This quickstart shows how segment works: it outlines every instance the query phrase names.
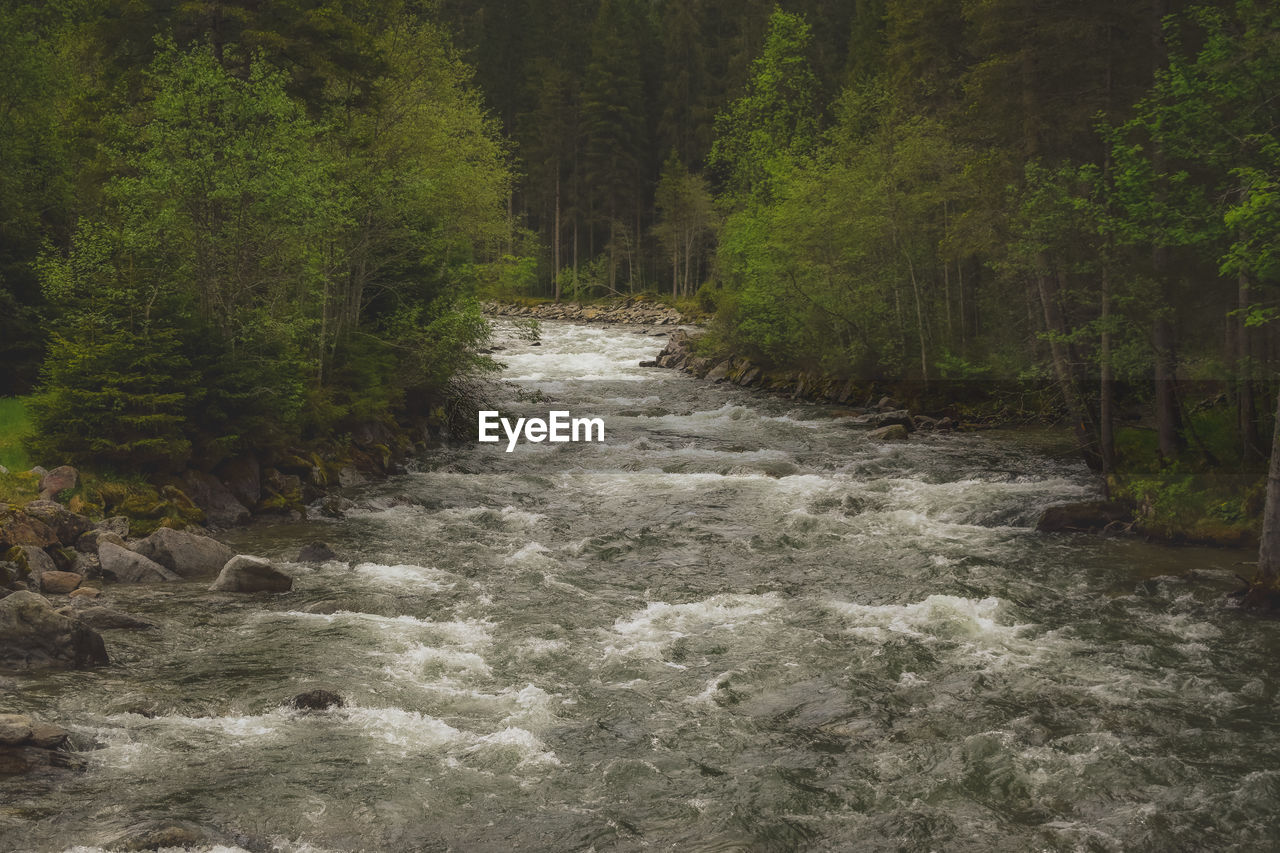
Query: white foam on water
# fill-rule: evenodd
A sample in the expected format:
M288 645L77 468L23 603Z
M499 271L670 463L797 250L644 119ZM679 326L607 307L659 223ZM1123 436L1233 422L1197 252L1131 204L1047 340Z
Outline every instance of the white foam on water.
M494 520L505 528L524 530L539 526L545 519L545 515L529 512L513 506L505 506L500 509L478 506L477 507L449 508L442 510L436 515L440 521L460 521L481 524Z
M500 758L511 753L518 759L517 767L532 765L548 765L559 766L561 763L556 755L535 735L526 729L518 727L508 727L496 732L476 738L472 746L467 750L468 754Z
M386 708L373 708L350 705L341 712L348 721L369 738L409 750L418 751L436 751L453 744L468 742L468 736L460 730L437 718L414 711L394 707Z
M452 590L459 580L457 576L443 570L415 565L386 565L366 562L357 564L353 571L384 584L408 584L438 592Z
M1000 643L1015 640L1031 625L1004 625L997 619L1004 604L999 598L991 597L979 600L947 595L931 595L922 601L905 605L864 605L834 600L825 601L826 606L850 622L847 632L877 642L882 642L895 635L923 639L962 640L981 643Z
M491 669L483 656L474 652L454 649L441 648L424 644L414 644L409 650L396 655L394 661L385 668L388 674L393 677L417 680L427 676L452 675L464 673L470 676L487 678L491 676Z
M737 594L718 594L707 599L683 604L671 604L663 602L649 602L643 611L638 611L628 618L618 618L610 630L604 651L607 656L662 658L666 645L684 636L712 630L734 632L757 625L762 618L782 606L782 600L775 592L761 595Z

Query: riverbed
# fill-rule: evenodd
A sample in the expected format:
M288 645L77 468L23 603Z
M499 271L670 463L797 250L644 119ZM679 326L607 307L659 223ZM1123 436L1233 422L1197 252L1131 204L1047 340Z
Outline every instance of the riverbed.
M1280 626L1225 606L1247 552L1154 546L1130 539L1036 534L1033 523L1047 505L1093 497L1096 486L1060 436L1043 433L917 434L908 442L874 442L835 410L640 366L665 340L633 329L543 323L540 345L501 330L503 372L491 402L505 414L545 417L551 408L605 420L604 443L455 444L414 459L412 472L351 490L346 518L256 526L229 536L234 548L271 557L296 578L293 593L256 596L213 594L201 583L107 588L111 605L160 624L155 632L105 632L112 667L0 680L3 709L33 714L72 729L88 767L83 773L0 780L0 850L104 849L150 826L190 825L211 840L203 849L306 851L792 851L1265 850L1280 847L1280 727L1276 716ZM309 715L286 708L288 697L317 686L341 693L346 707ZM320 565L291 563L303 543L325 540L345 559Z

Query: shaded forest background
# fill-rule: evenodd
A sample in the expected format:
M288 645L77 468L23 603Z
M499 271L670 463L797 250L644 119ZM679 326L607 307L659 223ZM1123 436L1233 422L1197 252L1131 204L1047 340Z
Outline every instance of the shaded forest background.
M1280 10L1260 0L1034 3L1027 0L687 0L595 0L480 2L62 0L5 7L0 37L10 50L0 97L0 140L6 159L0 201L4 394L44 388L33 404L48 453L165 466L210 462L246 444L329 434L432 398L456 374L482 365L474 354L484 332L475 297L586 299L649 290L715 315L707 344L766 364L879 383L1011 385L1043 391L1077 428L1085 455L1097 469L1228 470L1257 477L1269 450L1279 338L1274 328L1280 223ZM1221 512L1256 517L1261 491L1254 488ZM1160 487L1200 488L1180 474Z

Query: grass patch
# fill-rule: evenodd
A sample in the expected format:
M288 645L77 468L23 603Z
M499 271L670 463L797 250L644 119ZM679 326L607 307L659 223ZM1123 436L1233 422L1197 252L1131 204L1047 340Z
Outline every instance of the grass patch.
M13 471L24 471L30 468L31 464L23 443L25 437L31 433L32 427L23 399L17 398L0 398L0 465Z

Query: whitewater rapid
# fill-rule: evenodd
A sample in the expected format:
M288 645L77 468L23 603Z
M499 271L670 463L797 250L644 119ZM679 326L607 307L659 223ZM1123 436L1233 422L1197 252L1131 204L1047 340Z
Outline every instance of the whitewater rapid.
M832 410L642 366L665 341L637 330L544 323L540 346L502 330L503 382L492 387L492 409L528 417L558 407L606 421L605 443L489 445L463 441L416 459L413 472L354 490L348 517L252 528L235 534L236 548L272 557L296 578L293 593L250 598L211 594L198 584L110 588L112 605L161 624L156 632L110 632L113 668L3 681L4 707L70 727L89 767L59 780L0 780L0 849L98 851L151 826L189 825L209 840L197 849L234 851L605 850L725 851L1270 849L1280 844L1280 825L1272 816L1280 787L1276 665L1280 629L1223 607L1241 552L1161 548L1134 541L1036 534L1033 522L1047 505L1095 496L1095 485L1057 434L916 435L907 443L875 443ZM288 697L318 685L342 694L346 707L314 715L285 708ZM326 540L344 559L321 564L290 563L302 543Z

